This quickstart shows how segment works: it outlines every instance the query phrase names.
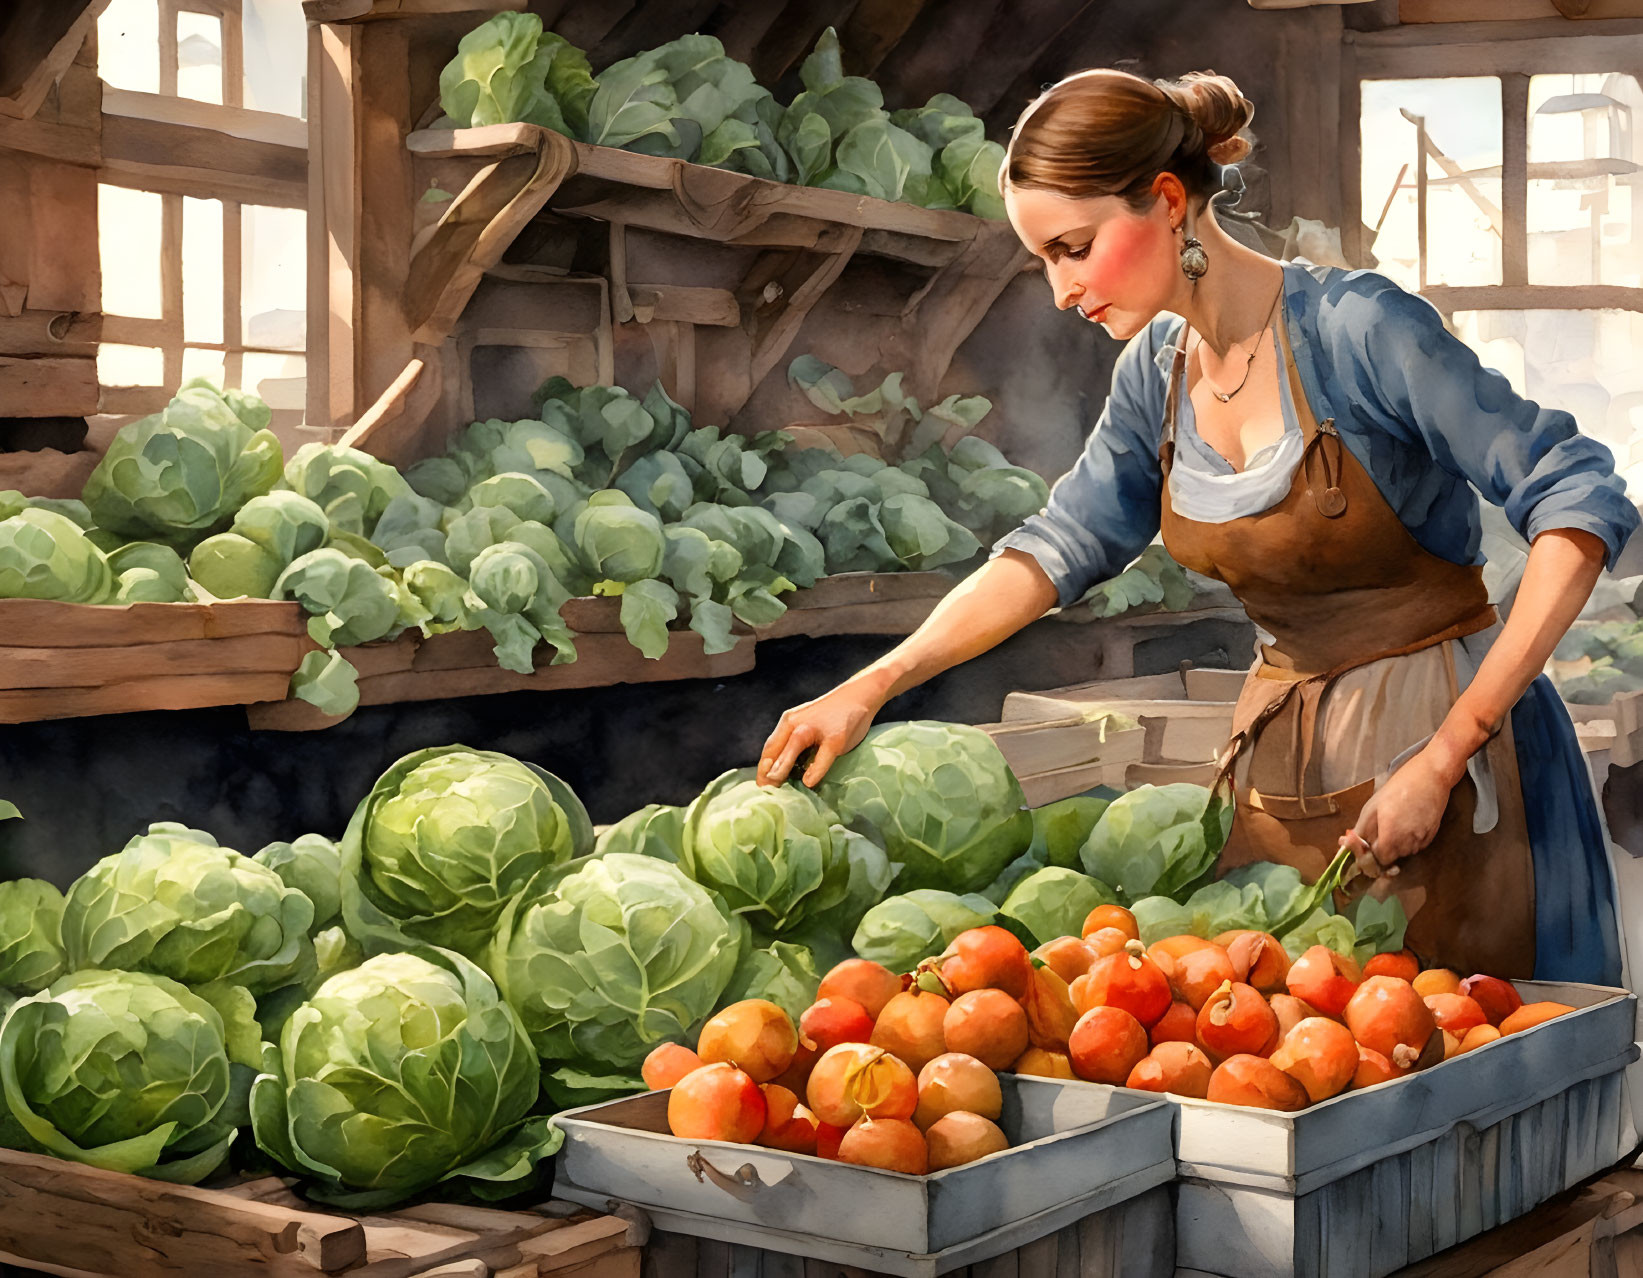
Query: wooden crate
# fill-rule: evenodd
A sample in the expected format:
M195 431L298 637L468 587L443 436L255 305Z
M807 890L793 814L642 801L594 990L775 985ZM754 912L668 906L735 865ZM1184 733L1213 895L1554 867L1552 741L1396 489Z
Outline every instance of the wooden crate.
M956 579L940 571L890 573L848 572L820 578L814 586L781 596L788 610L774 622L753 630L760 640L799 635L813 637L840 635L904 635L913 632L929 615L941 599L957 584Z
M637 1278L643 1230L626 1219L593 1213L556 1200L539 1211L506 1211L464 1205L431 1203L377 1214L351 1214L318 1208L295 1196L286 1178L269 1177L222 1189L179 1186L39 1155L0 1149L0 1261L72 1278L145 1278L149 1275L187 1275L191 1278L315 1278L322 1273L357 1278L526 1278L547 1273L584 1278Z
M244 704L283 697L303 653L312 647L299 604L245 599L207 604L137 603L122 605L84 605L25 599L0 599L0 724L135 711Z

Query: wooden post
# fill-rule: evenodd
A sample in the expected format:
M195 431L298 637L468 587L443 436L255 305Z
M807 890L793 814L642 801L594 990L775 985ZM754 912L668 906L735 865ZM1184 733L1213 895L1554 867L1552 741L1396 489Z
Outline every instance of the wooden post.
M1502 179L1502 285L1521 286L1528 284L1527 241L1527 175L1529 75L1518 72L1505 72L1500 75L1503 132ZM1594 276L1593 284L1602 282Z

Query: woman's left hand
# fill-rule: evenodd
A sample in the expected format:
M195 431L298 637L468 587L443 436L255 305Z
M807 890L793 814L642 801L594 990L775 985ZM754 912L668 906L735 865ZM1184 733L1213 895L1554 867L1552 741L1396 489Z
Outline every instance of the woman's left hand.
M1359 867L1372 873L1377 867L1381 872L1427 847L1437 833L1453 787L1436 761L1424 750L1407 761L1366 801L1355 826L1342 837L1340 845L1357 848ZM1362 847L1366 844L1374 859L1369 864Z

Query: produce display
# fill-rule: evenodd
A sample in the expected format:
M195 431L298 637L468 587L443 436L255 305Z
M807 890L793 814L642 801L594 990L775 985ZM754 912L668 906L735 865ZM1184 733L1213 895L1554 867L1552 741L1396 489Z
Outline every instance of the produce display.
M763 178L1002 219L1005 215L997 180L1005 149L984 137L984 125L961 99L939 92L922 107L886 112L880 87L867 78L845 75L839 41L832 26L825 29L799 71L805 90L784 106L711 36L690 34L612 64L594 75L586 53L544 27L536 14L502 12L466 34L439 78L446 128L521 122L539 125L583 142L721 167Z
M669 1085L672 1130L922 1174L1002 1150L998 1070L1292 1109L1474 1049L1571 1009L1522 1002L1509 982L1420 967L1402 945L1402 913L1366 898L1352 919L1337 914L1330 894L1343 862L1311 886L1282 866L1249 867L1212 880L1230 820L1226 793L1179 785L1068 799L1031 812L994 741L978 727L915 720L877 726L819 786L758 787L747 770L725 772L684 807L650 804L597 834L575 792L551 771L504 754L456 745L419 750L395 762L361 800L339 841L314 833L244 856L201 829L157 821L60 892L37 879L0 883L0 1144L188 1184L226 1174L284 1169L315 1199L369 1210L429 1192L498 1199L526 1191L559 1142L555 1109Z
M1547 668L1564 699L1573 704L1601 705L1611 700L1615 695L1643 689L1643 620L1625 621L1614 620L1598 622L1576 622L1557 646Z
M75 501L0 493L0 596L85 603L176 602L248 597L296 600L310 616L308 634L326 650L305 656L290 691L333 715L357 705L356 671L336 649L418 631L488 630L502 667L529 674L537 644L547 643L557 664L577 656L561 607L575 596L619 596L622 629L647 659L664 655L670 625L683 619L713 654L732 648L732 624L768 625L787 609L780 596L830 573L962 567L979 561L986 544L1043 506L1048 485L970 435L946 449L940 436L973 427L991 406L984 398L953 396L923 413L911 397L901 401L902 416L941 426L916 454L894 465L871 455L844 457L829 444L795 449L792 435L772 430L748 437L700 426L656 384L642 399L616 386L576 388L556 377L537 390L533 418L476 422L457 434L446 454L399 471L356 449L311 442L284 460L265 405L251 395L190 381L163 411L121 429Z

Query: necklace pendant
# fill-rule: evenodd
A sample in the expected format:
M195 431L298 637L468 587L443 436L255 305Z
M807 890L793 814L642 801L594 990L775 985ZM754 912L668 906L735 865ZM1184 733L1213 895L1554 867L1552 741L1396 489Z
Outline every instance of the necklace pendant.
M1224 393L1216 390L1211 391L1220 402L1225 403L1229 402L1233 393Z

